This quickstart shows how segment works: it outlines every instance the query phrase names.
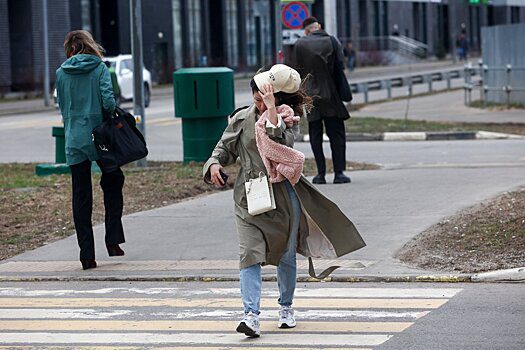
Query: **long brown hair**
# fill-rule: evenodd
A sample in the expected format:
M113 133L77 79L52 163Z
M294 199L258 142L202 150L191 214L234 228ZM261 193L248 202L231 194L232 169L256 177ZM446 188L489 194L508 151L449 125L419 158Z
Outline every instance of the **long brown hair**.
M102 46L97 43L89 32L84 30L77 30L67 33L65 38L64 45L65 52L67 59L77 54L88 54L95 55L102 59L105 51Z
M301 86L297 92L291 93L280 92L274 93L276 100L277 105L285 104L290 106L294 111L297 115L302 116L304 112L309 113L313 107L313 101L312 97L307 94L304 89L304 83L307 79L303 79ZM253 78L250 82L252 93L259 92L259 89ZM256 72L256 74L269 70L271 68L263 67Z

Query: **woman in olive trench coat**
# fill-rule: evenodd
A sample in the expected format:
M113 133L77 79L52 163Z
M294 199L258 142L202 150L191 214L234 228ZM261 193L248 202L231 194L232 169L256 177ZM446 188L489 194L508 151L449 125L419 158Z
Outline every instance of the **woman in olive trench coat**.
M217 184L211 173L237 162L241 165L234 188L235 216L239 240L241 279L241 292L245 309L245 317L237 329L249 336L258 336L258 321L260 293L260 273L256 275L255 295L247 298L245 294L249 294L252 287L243 284L243 272L265 264L278 265L278 278L280 293L279 301L281 305L279 326L283 328L295 326L291 304L295 287L295 251L307 257L331 259L341 256L366 246L354 225L340 210L335 204L324 196L302 176L298 183L292 187L288 181L272 184L276 205L276 209L254 216L248 214L245 187L246 179L257 178L261 172L268 174L258 150L255 137L255 124L260 114L268 108L264 97L268 91L251 80L254 104L249 107L239 110L233 114L225 131L203 168L204 180L208 183L213 182ZM293 130L279 120L278 127L266 124L266 132L275 141L293 148L294 138ZM279 274L282 260L293 237L293 264L293 283L284 287L279 279L287 280ZM292 292L287 303L283 304L283 294ZM292 106L295 111L302 110L302 106ZM273 91L278 90L274 82ZM276 105L282 102L277 98Z

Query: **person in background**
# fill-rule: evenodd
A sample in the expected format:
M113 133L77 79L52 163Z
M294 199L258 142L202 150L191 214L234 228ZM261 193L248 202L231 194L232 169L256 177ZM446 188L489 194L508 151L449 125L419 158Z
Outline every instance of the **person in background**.
M70 166L72 177L72 202L73 216L80 252L80 261L84 270L96 267L95 250L92 223L92 212L93 200L91 174L92 162L99 158L92 139L92 130L103 122L103 113L113 114L115 107L115 99L110 74L102 59L103 48L97 44L89 32L82 30L77 30L68 33L65 38L64 47L67 59L56 72L56 83L58 104L63 118L65 131L66 162ZM125 253L118 245L125 242L122 222L124 173L119 169L109 173L102 173L100 182L104 195L105 217L105 242L109 256L121 256Z
M456 42L457 52L458 56L460 60L465 60L467 59L468 51L468 43L465 32L462 32Z
M326 184L326 163L322 145L323 141L323 124L326 129L326 133L330 141L334 171L334 184L350 183L350 178L343 173L346 167L346 134L344 121L350 117L349 113L339 95L334 80L334 67L337 59L344 67L344 57L340 42L325 32L315 17L310 17L304 20L303 25L305 35L296 41L295 48L296 66L301 76L306 77L305 91L314 99L313 103L314 107L307 116L310 142L317 166L318 173L313 179L313 184Z
M351 73L355 68L356 56L355 50L353 48L353 44L351 40L349 40L343 49L343 53L346 59L347 67Z

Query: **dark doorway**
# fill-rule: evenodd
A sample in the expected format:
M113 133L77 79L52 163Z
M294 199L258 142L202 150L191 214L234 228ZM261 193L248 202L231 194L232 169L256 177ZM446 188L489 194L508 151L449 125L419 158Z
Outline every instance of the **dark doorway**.
M209 0L209 19L210 51L210 56L207 63L211 66L226 66L224 31L224 24L225 26L223 7L223 0Z
M255 25L256 41L256 45L255 47L256 49L257 67L261 67L263 66L262 47L262 38L261 21L261 17L257 16L255 18Z
M100 38L102 45L106 51L106 56L115 56L120 54L119 35L118 8L118 0L104 0L99 2L100 8L100 22L101 38Z
M168 70L168 43L164 42L159 42L154 44L154 54L153 71L154 79L157 83L162 84L168 83L170 80L170 74Z
M31 0L8 0L8 7L9 29L11 68L12 91L16 91L31 90L35 88L34 73L32 61L33 46L32 31Z
M443 49L444 52L449 52L450 48L450 39L449 22L448 5L438 5L438 42L436 47Z

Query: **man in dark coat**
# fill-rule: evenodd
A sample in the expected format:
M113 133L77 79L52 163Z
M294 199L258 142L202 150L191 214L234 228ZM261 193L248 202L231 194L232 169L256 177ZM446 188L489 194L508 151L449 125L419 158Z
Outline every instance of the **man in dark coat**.
M343 173L346 166L346 137L344 121L350 116L337 91L333 76L335 60L345 62L341 45L337 39L333 39L323 30L315 17L310 17L304 20L303 25L305 36L296 41L295 48L296 67L302 77L306 78L305 87L306 91L314 100L314 107L308 115L310 143L315 157L318 173L312 181L316 184L325 184L326 165L322 146L323 138L323 122L330 142L335 175L333 183L349 183L351 179Z

